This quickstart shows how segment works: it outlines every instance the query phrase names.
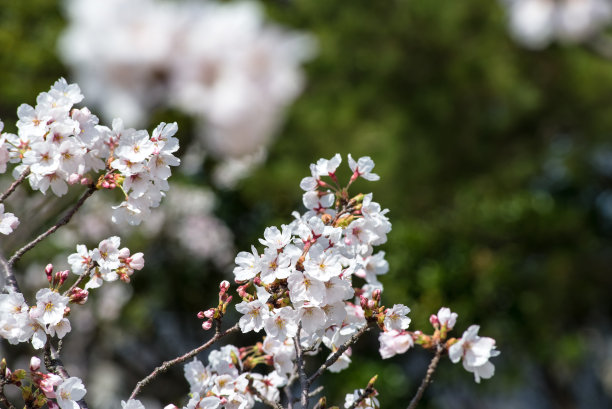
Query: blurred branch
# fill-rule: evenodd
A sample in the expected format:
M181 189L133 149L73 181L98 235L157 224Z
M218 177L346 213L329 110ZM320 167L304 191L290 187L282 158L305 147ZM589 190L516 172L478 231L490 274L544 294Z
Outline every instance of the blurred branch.
M313 375L308 378L308 385L311 385L318 377L322 375L325 370L336 362L343 353L352 345L357 342L358 339L370 329L370 325L371 324L367 323L345 343L339 347L337 351L326 360L321 366Z
M204 344L197 348L179 357L169 361L166 361L156 368L146 377L137 383L129 398L129 399L133 399L140 393L141 389L162 373L167 371L171 367L177 364L181 363L194 356L211 346L215 342L221 338L231 333L239 331L239 325L235 324L234 326L222 332L218 330L212 338Z
M28 166L20 175L0 197L0 203L3 203L5 199L7 199L15 190L25 179L28 176L30 172L30 167Z
M436 352L432 360L429 365L425 376L421 384L418 389L416 394L409 404L408 409L415 409L418 403L422 397L425 390L432 380L432 376L438 364L442 354L445 350L444 346L438 343L436 346Z
M67 224L88 198L97 190L96 186L92 184L79 200L68 212L63 218L45 232L17 251L8 261L9 266L13 266L25 253L33 248L44 239L52 234L61 227Z

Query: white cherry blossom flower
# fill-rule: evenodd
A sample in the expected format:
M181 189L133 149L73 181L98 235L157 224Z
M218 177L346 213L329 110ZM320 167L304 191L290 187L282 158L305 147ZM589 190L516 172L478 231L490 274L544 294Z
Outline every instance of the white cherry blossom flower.
M491 338L478 336L479 325L471 325L464 333L461 339L449 348L449 357L454 364L462 360L464 368L469 372L474 373L475 381L480 384L480 379L487 379L492 377L494 373L494 366L489 360L489 358L499 355L499 351L495 350L495 340Z
M12 213L4 211L4 204L0 203L0 233L7 235L11 233L16 229L19 224L19 219Z
M61 409L81 409L77 401L81 400L86 394L86 390L81 380L76 377L70 377L62 382L56 389L56 399Z

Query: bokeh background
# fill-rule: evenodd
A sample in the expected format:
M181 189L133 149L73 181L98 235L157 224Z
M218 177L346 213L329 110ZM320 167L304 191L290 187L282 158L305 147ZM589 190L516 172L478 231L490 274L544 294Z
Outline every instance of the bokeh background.
M184 170L176 170L164 206L138 228L120 229L110 223L108 202L92 202L69 228L24 258L17 267L21 284L33 292L44 280L43 266L52 260L59 268L78 243L94 244L120 231L123 245L145 253L146 268L134 276L132 285L107 285L72 316L74 330L64 344L64 358L71 372L84 378L92 408L114 408L157 363L187 351L207 338L195 313L216 303L217 282L230 278L234 253L251 248L266 226L290 222L292 209L302 210L299 181L308 174L308 164L337 153L373 157L381 181L356 183L354 191L373 192L375 200L388 209L393 229L384 248L391 269L382 280L385 304L402 303L411 307L412 328L428 328L428 317L444 305L459 313L456 336L473 323L481 324L481 334L495 338L502 355L494 359L496 375L477 386L468 372L444 359L422 403L422 408L612 408L612 54L606 29L611 7L605 1L569 0L592 8L577 14L553 8L563 4L543 0L498 2L489 0L369 1L278 0L259 3L264 24L276 27L281 39L301 34L306 44L297 58L293 93L280 102L259 150L238 154L220 152L202 140L211 118L165 101L165 87L147 102L146 115L134 116L134 124L152 129L159 121L178 121ZM0 113L6 131L16 132L16 109L23 102L34 105L36 96L61 76L75 82L88 73L67 57L65 35L73 21L76 2L32 0L1 3L0 14ZM376 373L382 408L406 408L426 369L431 354L417 350L383 361L379 357L376 336L372 335L355 348L350 369L323 377L329 402L341 405L345 394L364 385ZM9 254L55 219L79 193L60 199L23 190L6 204L23 220L18 232L0 241L0 249ZM172 402L181 406L188 387L178 367L144 390L146 407ZM84 86L85 104L107 124L113 119L102 114L107 95L91 95ZM125 66L137 81L148 74L146 62L135 59ZM26 351L1 345L7 360L26 365ZM167 73L158 67L152 80L167 85ZM256 338L242 337L230 340L241 347ZM79 48L87 50L90 39L83 35ZM234 133L240 135L252 128L247 123ZM232 54L227 44L216 51ZM222 178L234 168L230 181Z

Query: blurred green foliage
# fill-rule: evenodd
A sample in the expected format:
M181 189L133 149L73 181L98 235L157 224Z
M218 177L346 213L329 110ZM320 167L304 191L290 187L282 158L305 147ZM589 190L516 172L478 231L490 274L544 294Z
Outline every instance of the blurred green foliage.
M469 389L473 400L457 401L457 406L484 407L492 395L502 399L526 384L526 368L545 385L543 392L552 407L577 407L581 395L572 391L573 379L594 361L593 336L610 336L612 309L612 242L612 204L602 200L612 186L612 174L594 160L599 154L612 170L612 63L580 46L553 46L538 52L523 50L508 37L503 9L496 1L327 1L297 0L265 2L270 17L286 25L312 32L318 38L319 56L307 66L308 81L305 91L291 109L265 164L234 191L220 191L219 215L234 229L238 250L247 250L268 225L290 222L290 211L301 208L299 180L308 174L308 164L336 153L372 156L382 181L375 183L358 182L354 191L374 192L374 199L387 208L394 227L384 248L391 270L383 279L386 304L403 303L411 307L414 328L428 328L428 317L444 304L459 313L456 336L473 323L480 323L482 334L496 338L502 355L494 360L498 372L494 378ZM5 3L0 12L0 115L9 130L14 123L16 107L24 101L33 104L35 95L69 72L55 57L55 40L63 25L58 4L44 0ZM228 274L186 260L171 243L160 241L149 244L146 273L134 283L142 298L130 306L125 323L142 329L149 337L155 311L194 315L216 291L216 281ZM325 378L327 396L338 404L352 388L364 387L370 377L379 373L380 400L384 408L406 407L427 365L428 354L413 353L380 362L375 336L355 349L355 369ZM442 407L445 386L471 384L471 375L446 361L436 376L439 380L422 407ZM184 124L182 138L191 138L189 122ZM595 377L596 389L602 389L602 379Z

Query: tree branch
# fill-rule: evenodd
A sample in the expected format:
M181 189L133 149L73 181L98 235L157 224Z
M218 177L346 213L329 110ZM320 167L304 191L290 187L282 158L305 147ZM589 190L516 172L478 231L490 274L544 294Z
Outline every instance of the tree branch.
M426 388L430 383L432 379L433 374L435 371L443 352L445 351L444 346L438 343L436 346L436 352L429 365L427 370L426 375L422 381L415 395L409 404L408 409L415 409L418 403L422 397Z
M35 247L40 242L63 226L67 224L87 199L97 190L96 186L92 184L75 205L68 212L63 218L45 232L17 251L8 261L9 266L13 266L25 253Z
M302 326L300 321L296 335L294 339L294 345L296 353L296 360L297 370L300 382L301 388L301 394L300 403L302 409L308 409L309 392L309 388L310 384L305 372L304 366L303 353L301 345L300 334Z
M334 364L347 349L355 343L356 343L361 336L370 329L370 323L366 323L366 324L346 342L337 349L335 353L330 356L321 366L315 373L308 378L308 385L311 385L318 377L322 375L327 368Z
M28 166L20 175L0 197L0 203L3 203L16 189L25 179L29 174L30 172L30 167Z
M181 356L169 361L164 362L146 377L137 383L129 398L130 399L134 399L140 392L142 388L163 372L165 372L171 367L177 364L181 363L194 356L211 346L215 342L221 338L231 333L239 331L239 325L235 324L234 326L222 332L217 330L216 334L209 341L197 348Z
M58 353L53 346L49 340L45 343L44 352L44 362L47 370L59 376L65 380L71 377L66 370L60 358ZM77 402L81 409L88 409L87 403L83 398Z

